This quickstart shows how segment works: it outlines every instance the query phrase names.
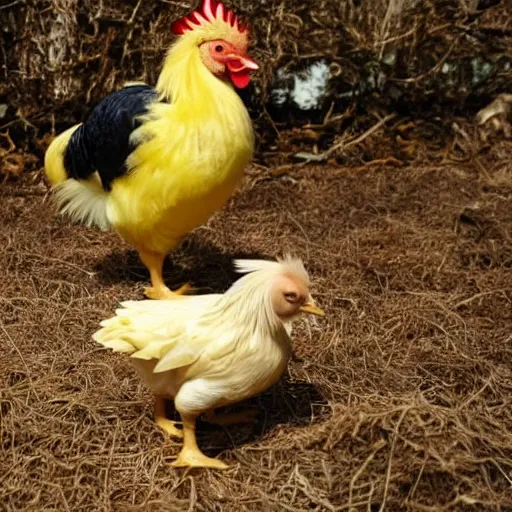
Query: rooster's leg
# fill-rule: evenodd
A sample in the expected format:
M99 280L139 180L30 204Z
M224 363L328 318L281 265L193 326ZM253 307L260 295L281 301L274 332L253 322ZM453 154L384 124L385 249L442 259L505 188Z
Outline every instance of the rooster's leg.
M253 423L258 415L258 410L252 408L250 409L248 408L241 411L233 413L222 415L218 415L212 410L206 412L206 421L211 424L222 425L229 425L241 423Z
M196 416L192 415L181 414L183 424L184 440L182 449L176 461L172 462L172 466L177 467L197 467L221 469L226 469L229 467L224 463L217 459L208 457L199 450L196 439L195 430Z
M165 402L164 398L157 396L155 399L155 404L154 415L156 424L165 432L172 437L179 438L183 438L183 431L176 427L176 422L170 420L166 417L165 408Z
M186 293L191 289L190 285L186 284L182 286L176 291L172 291L165 285L162 274L163 269L163 265L165 258L165 254L160 254L155 252L142 249L139 249L138 252L141 259L144 264L149 270L152 287L144 289L145 296L151 299L174 299Z

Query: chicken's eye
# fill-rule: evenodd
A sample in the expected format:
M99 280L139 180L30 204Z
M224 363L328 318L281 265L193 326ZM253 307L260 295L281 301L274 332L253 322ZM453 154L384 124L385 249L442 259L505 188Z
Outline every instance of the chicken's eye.
M284 295L287 301L292 302L296 302L298 298L298 297L297 293L293 292L288 292L284 294Z
M215 46L215 50L217 53L221 53L224 49L225 48L221 45L217 45Z

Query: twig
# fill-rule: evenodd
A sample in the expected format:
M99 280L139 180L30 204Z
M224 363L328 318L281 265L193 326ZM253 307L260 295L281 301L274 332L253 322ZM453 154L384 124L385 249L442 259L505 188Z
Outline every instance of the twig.
M440 68L441 68L446 61L453 50L455 46L458 42L460 38L456 38L447 51L443 57L429 70L422 74L415 77L405 79L401 79L395 78L389 80L398 83L413 83L418 82L431 74L436 72Z
M389 23L394 13L393 11L396 6L394 0L389 0L385 15L382 23L381 30L381 37L383 38L387 37L389 33L388 28ZM383 55L384 49L385 44L381 44L379 56L379 60L381 60Z
M90 277L92 277L96 275L96 273L88 271L84 269L83 269L77 265L61 259L49 257L44 257L38 254L34 253L25 253L25 255L30 257L34 257L41 260L45 260L52 261L54 262L63 264L80 271L89 276Z
M478 293L474 295L473 296L459 302L454 306L454 309L457 309L462 306L468 304L474 300L485 296L494 294L495 293L499 293L505 295L505 299L506 298L505 291L504 289L497 289L499 290L494 290Z
M333 152L339 148L347 149L349 147L357 145L380 128L382 126L389 121L395 118L396 114L393 113L386 116L380 120L374 125L364 133L360 136L344 145L341 143L329 149L330 152Z
M349 491L349 499L348 506L350 510L353 506L352 502L353 498L353 490L355 483L364 471L368 465L373 459L379 450L380 450L387 445L387 442L381 439L377 444L372 452L366 459L360 467L355 473L350 482Z
M480 395L481 395L490 384L491 380L491 376L485 383L475 394L471 396L461 404L461 405L457 408L462 409L466 407L476 399Z
M380 41L376 41L373 45L374 48L379 46L383 46L388 43L397 41L408 37L412 35L416 32L416 27L413 27L413 28L406 32L406 33L396 36L387 38Z
M0 5L0 10L7 9L16 5L21 4L25 4L26 2L26 0L14 0L14 1L8 4L1 6Z
M186 477L190 482L189 507L187 511L188 512L193 512L195 509L197 501L197 492L194 478L190 477Z
M128 45L132 38L134 28L133 24L137 15L139 9L141 5L142 0L138 0L138 1L132 12L131 16L127 22L127 25L131 27L126 37L123 47L123 52L121 60L121 64L123 63L128 51Z
M403 34L396 36L390 37L386 39L380 41L376 41L373 46L374 48L380 45L384 45L391 42L395 42L404 39L413 35L417 32L417 28L413 26L413 28ZM452 26L452 23L445 23L445 24L435 27L426 33L428 35L436 34L435 33L450 27ZM458 26L455 27L459 28Z
M305 160L307 164L307 162L322 162L326 160L327 160L327 152L324 152L316 155L312 153L306 152L299 152L294 155L293 156L298 159Z
M394 157L388 157L386 158L377 159L370 161L366 162L361 166L352 169L355 171L362 170L376 165L385 166L390 166L399 167L404 165L404 162Z
M426 464L428 457L428 455L426 454L422 465L414 484L411 490L406 499L406 503L407 502L411 499L415 492L423 474Z
M411 408L405 408L399 418L394 430L393 437L391 444L390 451L386 476L382 501L379 512L383 512L385 507L391 474L392 461L397 437L398 439L398 432L401 424L405 416L410 409Z
M363 134L355 139L344 144L343 142L333 146L326 151L329 155L341 148L345 150L360 143L368 137L389 121L395 118L397 114L391 113L393 114L389 114L380 120Z
M351 147L359 144L389 121L395 118L397 114L392 113L379 120L379 121L360 136L347 142L343 141L337 144L332 146L324 152L317 155L304 152L300 152L294 155L297 158L316 162L325 161L335 152L340 149L346 150Z
M512 28L504 27L479 26L475 28L462 25L455 25L455 29L456 28L477 37L478 32L482 32L487 35L491 34L501 36L508 36L512 35Z
M114 451L115 447L116 439L119 429L119 421L116 422L116 427L113 434L112 443L109 453L108 460L105 472L104 481L104 488L105 498L108 499L109 495L108 488L108 484L110 472L112 465ZM106 504L108 505L108 501Z

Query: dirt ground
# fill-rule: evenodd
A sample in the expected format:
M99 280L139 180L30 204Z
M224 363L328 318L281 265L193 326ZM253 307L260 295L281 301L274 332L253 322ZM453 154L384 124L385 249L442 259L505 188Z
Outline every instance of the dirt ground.
M2 271L0 318L0 509L7 511L375 511L512 511L512 207L512 146L499 142L476 159L459 163L438 158L404 168L372 166L352 170L325 166L300 168L277 180L253 169L240 193L207 225L197 230L168 260L166 279L174 287L190 279L202 291L227 289L234 277L229 265L233 256L274 256L288 249L303 257L312 279L314 296L327 313L327 318L297 325L295 351L287 376L278 386L252 401L262 409L257 425L225 428L200 424L200 445L209 455L218 455L232 465L227 472L173 470L170 465L181 445L166 439L152 421L152 397L131 368L128 359L97 346L90 337L100 320L111 315L119 300L140 298L148 276L134 253L114 235L71 225L55 214L44 185L36 174L0 185L0 267Z

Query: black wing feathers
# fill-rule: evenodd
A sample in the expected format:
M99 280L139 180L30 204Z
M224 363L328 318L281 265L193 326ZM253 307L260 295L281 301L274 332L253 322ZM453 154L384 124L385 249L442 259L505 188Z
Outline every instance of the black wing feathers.
M152 87L145 85L135 85L126 87L108 96L100 102L92 112L86 122L77 129L70 138L64 159L64 164L69 176L76 179L85 179L96 171L100 174L104 190L110 190L112 181L127 172L125 161L134 148L130 143L129 139L131 134L140 124L136 117L147 112L149 105L157 99L157 93Z

